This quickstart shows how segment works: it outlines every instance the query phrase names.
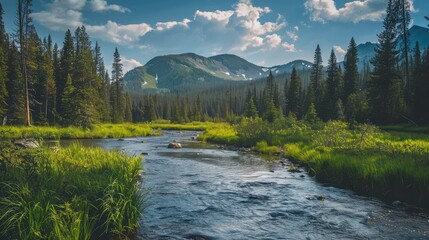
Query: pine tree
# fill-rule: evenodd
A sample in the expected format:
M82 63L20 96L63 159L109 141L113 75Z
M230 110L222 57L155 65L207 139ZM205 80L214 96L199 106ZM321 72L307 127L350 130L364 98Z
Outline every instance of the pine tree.
M327 92L325 102L326 107L327 105L327 115L328 119L334 119L337 114L336 108L336 104L339 98L340 98L339 94L340 78L339 72L337 64L337 60L333 48L328 62L327 77L326 81L327 87Z
M321 120L318 118L316 109L314 104L312 103L311 103L307 112L305 116L305 120L310 123L312 124L316 123Z
M322 79L323 81L323 67L322 63L323 63L321 54L321 50L319 45L318 44L315 51L314 60L311 69L310 82L310 86L311 90L307 90L307 95L308 100L310 103L314 103L316 108L317 112L321 113L325 112L322 109L326 107L323 104L324 95L323 88Z
M15 125L20 125L26 123L25 99L24 84L24 80L22 76L20 57L20 54L16 46L12 43L9 51L7 65L8 71L6 84L8 95L8 121Z
M75 89L74 100L77 109L75 113L75 119L74 124L78 126L88 127L92 124L98 122L100 118L99 108L98 107L101 103L99 95L99 90L101 86L101 82L95 70L95 66L91 44L89 37L84 26L83 26L76 29L75 34L75 40L76 50L73 73L72 77L73 81L72 83Z
M358 63L358 53L356 44L354 39L353 37L350 41L348 49L345 57L344 64L344 88L343 101L347 103L347 98L352 94L357 92L358 91L358 87L359 75L357 63Z
M65 34L63 45L60 56L59 65L59 71L56 78L57 98L57 112L61 115L63 114L63 110L61 105L63 93L66 85L68 76L72 76L74 67L74 62L75 54L73 38L69 29Z
M258 114L256 106L254 102L252 93L251 92L249 88L246 99L245 114L246 117L257 118L258 116Z
M112 113L112 118L113 122L118 123L123 121L125 106L125 104L123 95L123 73L121 59L120 55L117 48L115 48L114 56L114 60L112 66L112 79L115 89L115 95L112 95L113 100Z
M323 62L321 54L321 50L319 45L318 44L315 51L314 60L314 61L311 68L310 85L316 95L320 89L322 78L323 80L323 66L322 64Z
M392 12L392 0L389 0L388 4L387 13L383 23L384 31L378 35L380 45L376 50L376 56L370 61L374 66L372 77L368 85L370 103L372 108L373 120L377 123L383 124L398 121L404 111L404 102L401 84L401 75L396 68L399 61L397 56L399 52L396 50L395 33L395 19L394 12Z
M301 98L300 100L301 92L301 79L298 73L295 68L294 66L292 70L289 92L287 94L288 98L287 105L287 110L286 114L289 115L292 113L297 116L299 117L301 114Z
M63 121L62 119L63 124L68 125L74 125L76 107L74 103L75 95L74 97L75 92L75 88L73 87L72 80L70 75L68 75L67 78L65 87L62 96L61 101L61 105L63 110L62 115Z

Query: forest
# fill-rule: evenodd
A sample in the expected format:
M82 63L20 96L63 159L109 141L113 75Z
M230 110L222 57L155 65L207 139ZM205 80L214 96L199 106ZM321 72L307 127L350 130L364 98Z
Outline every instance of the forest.
M3 21L3 9L0 5L0 117L3 125L39 125L88 127L95 123L150 122L159 119L164 119L182 123L193 121L233 121L241 117L260 117L271 122L282 116L293 116L301 120L312 114L323 121L336 120L344 120L350 122L364 122L384 125L389 124L406 123L414 125L425 124L429 121L429 71L429 53L428 46L408 46L407 31L411 21L409 11L398 1L393 1L389 4L383 24L384 30L378 36L379 46L376 50L376 56L370 61L373 67L362 72L358 71L358 55L355 40L351 38L344 62L339 64L333 49L327 64L324 68L319 44L315 49L314 60L310 70L293 70L290 75L276 75L270 74L268 78L250 81L228 81L217 83L188 84L170 93L148 94L143 95L125 92L120 52L115 48L111 72L107 71L98 42L93 44L83 25L73 31L66 30L62 44L53 43L50 36L40 38L31 18L31 1L24 1L19 7L17 15L17 33L6 33Z

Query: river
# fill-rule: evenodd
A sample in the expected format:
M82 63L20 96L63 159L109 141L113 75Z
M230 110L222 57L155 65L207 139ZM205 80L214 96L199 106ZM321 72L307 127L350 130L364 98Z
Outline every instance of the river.
M420 211L410 211L406 205L399 203L389 205L379 200L357 195L351 191L328 186L317 182L305 173L288 173L287 161L285 165L278 161L269 161L255 155L220 149L213 145L203 144L190 140L197 132L164 131L164 136L131 138L124 139L84 140L84 145L97 146L110 150L121 150L131 155L149 154L144 157L144 183L141 187L148 191L145 201L146 206L138 235L138 239L274 239L429 239L429 215ZM168 149L167 144L175 140L182 143L185 147L181 149Z

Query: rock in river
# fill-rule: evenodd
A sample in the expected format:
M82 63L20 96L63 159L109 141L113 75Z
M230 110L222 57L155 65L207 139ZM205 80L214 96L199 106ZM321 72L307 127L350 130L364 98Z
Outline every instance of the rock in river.
M181 144L176 142L171 142L173 143L169 143L168 148L177 149L183 148L182 147L182 145Z

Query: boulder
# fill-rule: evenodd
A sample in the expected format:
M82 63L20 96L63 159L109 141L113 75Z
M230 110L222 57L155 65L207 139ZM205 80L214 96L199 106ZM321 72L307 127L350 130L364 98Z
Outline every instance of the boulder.
M17 147L28 148L39 148L40 146L38 142L34 139L18 139L13 141L14 145L19 146Z
M177 149L183 148L182 147L182 145L181 144L176 142L171 142L173 143L169 143L168 148Z

